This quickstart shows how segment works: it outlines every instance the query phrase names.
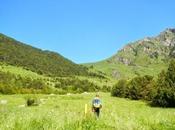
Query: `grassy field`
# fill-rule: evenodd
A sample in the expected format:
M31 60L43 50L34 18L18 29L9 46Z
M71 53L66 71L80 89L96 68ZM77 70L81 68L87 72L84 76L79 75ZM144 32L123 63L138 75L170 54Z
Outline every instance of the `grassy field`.
M115 77L117 78L132 78L139 75L143 76L144 75L149 75L154 76L156 77L162 70L167 69L167 65L162 63L156 64L152 64L145 66L129 66L121 64L108 63L107 61L102 61L100 62L87 64L83 64L88 67L89 67L93 65L93 67L96 71L100 71L107 74L109 76L114 76L115 78L114 72L118 72L119 76Z
M109 93L100 93L103 103L103 107L100 118L96 119L91 111L91 101L95 93L88 94L84 93L85 94L65 95L4 95L0 95L0 129L3 130L175 130L175 109L166 108L155 108L148 106L145 102L139 101L133 101L125 99L111 97ZM30 107L24 106L26 102L26 96L35 96L41 100L41 105L37 106ZM85 104L88 104L88 114L85 118L84 113L84 108Z

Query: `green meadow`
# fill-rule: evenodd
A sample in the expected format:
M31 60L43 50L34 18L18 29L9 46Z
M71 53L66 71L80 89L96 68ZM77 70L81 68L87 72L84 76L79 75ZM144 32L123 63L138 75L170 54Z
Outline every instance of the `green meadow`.
M159 63L151 64L143 66L139 65L135 66L128 66L118 63L117 64L113 63L109 63L106 61L101 61L101 62L85 64L82 64L88 67L93 67L92 71L93 70L100 71L106 74L110 77L111 75L117 78L121 78L130 79L136 76L140 76L149 75L154 76L156 77L162 70L166 70L167 69L167 65L162 63ZM144 61L144 59L140 60L143 61ZM115 74L116 72L117 74L117 75Z
M175 109L171 108L162 108L150 107L147 102L141 101L133 101L133 100L111 97L109 93L100 93L101 99L102 99L103 107L101 111L101 115L99 119L96 118L91 111L91 101L96 93L85 93L81 94L77 94L57 95L52 94L48 95L39 95L41 94L33 95L0 95L0 129L3 130L158 130L175 130ZM32 106L30 107L26 106L26 97L33 97L37 98L40 102L38 106ZM85 104L89 105L88 106L88 111L87 115L84 114Z

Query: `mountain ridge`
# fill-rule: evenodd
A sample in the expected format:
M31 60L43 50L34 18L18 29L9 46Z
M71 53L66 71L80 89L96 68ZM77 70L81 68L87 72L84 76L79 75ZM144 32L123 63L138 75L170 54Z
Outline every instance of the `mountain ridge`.
M130 78L137 75L143 75L145 74L154 75L158 74L161 70L166 68L167 63L170 58L175 57L175 29L173 28L168 28L162 32L158 35L154 37L146 37L140 40L134 41L136 42L131 42L127 44L115 54L109 58L99 62L87 64L84 65L93 67L92 66L96 69L100 71L105 72L112 76L116 78ZM151 68L156 69L156 73L152 74L151 72ZM148 69L148 73L146 73L142 71L147 71ZM129 76L126 75L130 74L129 75ZM156 67L157 64L157 69Z
M75 64L75 63L56 52L51 52L53 51L39 49L35 47L25 44L12 38L0 33L0 62L5 62L11 65L20 66L35 72L49 76L59 76L82 75L87 75L89 69L84 66L86 66L91 68L95 68L95 70L106 73L111 76L115 78L130 78L134 76L143 75L147 74L150 75L156 75L163 69L165 69L170 58L175 58L175 28L168 28L163 31L158 35L154 37L146 37L140 40L134 41L136 42L131 42L127 44L115 54L109 58L105 60L99 62L93 63L89 63L81 65ZM154 70L156 72L151 72Z
M80 75L86 75L87 73L87 69L84 67L80 65L76 64L70 60L64 57L58 53L46 50L42 50L32 46L26 44L16 40L1 33L0 36L0 62L4 62L11 65L24 67L26 69L36 72L40 74L44 74L50 76L61 76Z

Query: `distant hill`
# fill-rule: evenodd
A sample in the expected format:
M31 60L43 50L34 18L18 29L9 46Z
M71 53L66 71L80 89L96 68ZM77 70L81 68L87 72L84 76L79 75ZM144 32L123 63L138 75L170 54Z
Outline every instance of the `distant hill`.
M2 62L10 65L22 67L27 70L29 70L35 72L39 74L50 76L63 76L82 75L86 75L87 73L87 68L84 67L80 65L76 64L57 53L49 51L44 51L25 44L18 41L3 34L0 34L0 62Z
M167 68L167 63L169 59L175 57L175 29L166 29L165 31L161 32L158 36L154 37L148 37L128 44L111 57L110 58L100 62L88 64L86 64L86 66L90 66L96 69L109 74L110 75L116 78L130 78L134 76L143 75L147 74L155 76L156 75L163 69Z

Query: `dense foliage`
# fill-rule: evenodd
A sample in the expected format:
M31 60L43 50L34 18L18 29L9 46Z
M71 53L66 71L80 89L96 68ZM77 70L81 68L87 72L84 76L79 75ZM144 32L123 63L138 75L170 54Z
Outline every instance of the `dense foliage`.
M151 93L150 93L152 89L152 87L151 83L153 82L153 77L151 76L149 76L145 75L147 76L137 77L133 78L131 81L127 81L123 79L118 81L118 83L113 87L112 91L112 95L115 96L121 97L128 98L136 100L143 99L148 99L148 101L151 97Z
M154 77L148 76L136 77L129 81L123 80L123 79L118 81L118 83L113 87L112 92L111 91L112 96L116 96L121 97L128 98L136 100L142 99L144 100L148 100L152 102L152 105L160 106L165 107L175 107L175 60L173 60L170 62L167 72L163 71L158 75L158 79L156 81L152 78Z
M81 92L90 92L88 91L92 92L100 90L103 90L100 87L93 83L88 81L89 80L81 80L77 78L73 78L74 77L70 78L65 78L67 79L59 78L57 80L57 84L56 82L55 87L63 90L69 92L77 93L78 91L78 93Z
M155 97L153 99L153 104L160 106L167 107L167 106L170 107L175 107L175 60L172 60L167 71L168 72L161 71L163 72L159 75L157 83L157 93Z
M3 94L9 94L26 93L47 93L49 89L42 81L35 79L28 78L24 78L19 75L14 75L10 73L1 72L0 70L0 93Z
M112 91L111 92L112 96L116 96L124 98L127 98L128 96L128 92L129 94L128 90L129 90L127 83L127 80L123 79L119 80L117 84L114 85Z
M39 49L29 46L15 40L4 35L0 34L0 62L4 62L11 65L16 66L20 66L37 73L46 75L51 76L60 76L79 75L86 75L87 73L87 68L84 67L80 65L78 65L74 63L60 55L56 53L48 51L43 51Z
M102 90L100 91L109 91L107 86L101 86L101 87L91 82L86 79L80 79L73 76L71 77L55 77L39 78L25 77L20 75L16 75L9 72L1 72L0 70L0 93L3 94L9 94L28 93L43 93L47 94L52 93L61 94L65 94L69 92L72 93L91 92Z

